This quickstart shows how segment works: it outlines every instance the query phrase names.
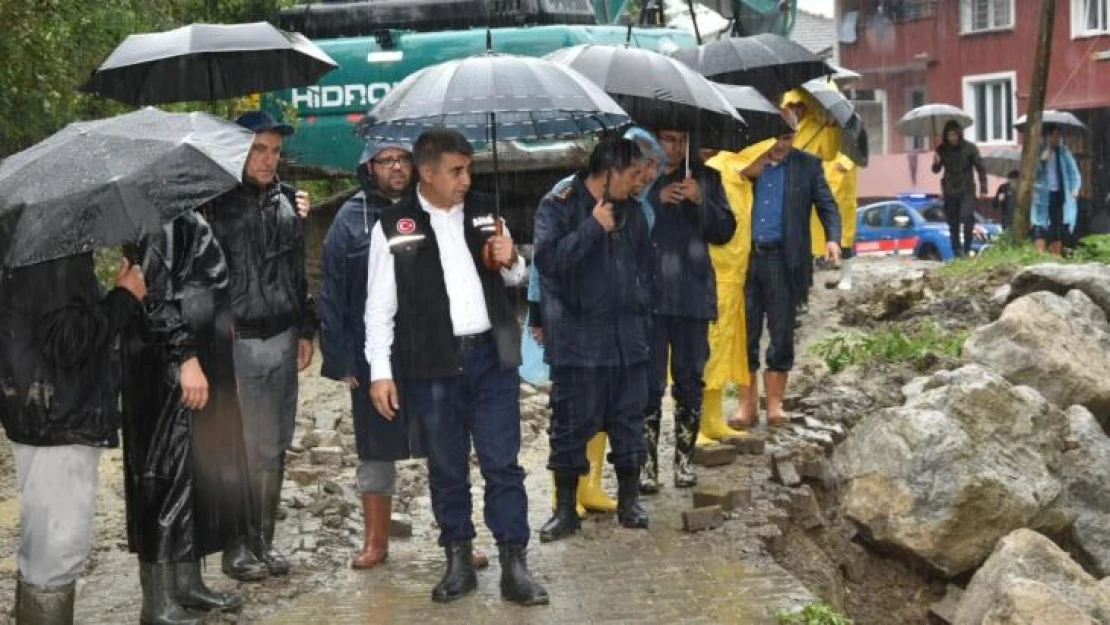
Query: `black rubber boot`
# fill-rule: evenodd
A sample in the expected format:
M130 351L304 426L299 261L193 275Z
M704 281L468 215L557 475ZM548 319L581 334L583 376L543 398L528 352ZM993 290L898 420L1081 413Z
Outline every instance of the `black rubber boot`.
M637 528L644 529L648 528L649 520L647 513L640 504L638 500L640 480L640 471L636 468L617 468L618 484L618 503L617 514L620 525L627 528Z
M289 574L291 565L287 558L274 547L273 542L276 525L276 516L280 502L283 471L263 473L259 482L260 510L260 543L257 549L260 559L264 562L271 576L283 576Z
M675 437L674 484L676 488L689 488L697 485L698 477L693 469L692 458L695 449L696 439L700 424L700 412L679 405L675 413Z
M61 586L50 588L26 584L19 576L17 584L14 612L16 625L73 625L75 589L75 582Z
M657 410L645 414L645 442L647 449L647 457L643 469L643 474L639 484L640 493L647 495L659 493L660 485L658 473L658 443L661 419L661 412Z
M432 600L439 603L445 603L457 600L477 589L477 575L472 563L472 541L466 541L450 544L445 549L447 561L447 566L443 577L433 590L432 595Z
M549 604L549 597L546 589L535 581L527 568L526 549L523 545L505 545L499 547L499 558L502 572L501 583L501 593L503 599L525 606L544 605Z
M175 596L174 566L169 563L149 563L140 561L139 568L143 598L140 619L141 625L203 625L205 619L203 615L190 613L179 604Z
M556 504L554 514L546 524L541 528L540 535L541 542L550 542L563 539L577 532L581 528L580 520L576 511L576 494L579 478L577 474L556 473L555 477L556 491Z
M223 549L221 570L224 574L231 578L241 582L255 582L267 579L270 574L268 567L254 552L248 545L259 542L249 535L234 540Z
M242 599L238 594L217 592L210 589L203 583L199 561L179 563L174 565L176 598L181 605L187 608L203 611L234 611L242 608Z

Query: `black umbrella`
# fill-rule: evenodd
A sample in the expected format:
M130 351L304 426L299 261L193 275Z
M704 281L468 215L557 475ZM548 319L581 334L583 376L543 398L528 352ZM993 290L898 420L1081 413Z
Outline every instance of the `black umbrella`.
M254 135L240 126L203 113L167 113L150 107L127 114L98 121L73 123L57 133L0 163L0 259L6 267L23 266L137 240L189 209L193 209L239 184Z
M754 143L794 132L782 115L782 111L753 87L730 85L719 83L713 83L729 102L742 116L748 124L749 140Z
M726 98L707 80L679 62L653 51L630 47L586 44L558 50L544 57L556 63L570 67L582 73L615 99L637 124L652 129L665 128L689 132L699 137L698 143L703 147L731 150L739 150L751 143L744 120Z
M825 111L826 115L840 130L841 151L859 165L866 166L869 156L868 140L862 119L855 110L854 105L831 83L825 79L816 79L804 83L801 88Z
M676 50L673 56L713 80L722 83L755 87L774 101L787 91L813 79L833 74L834 70L822 59L799 44L776 34L764 33L748 37L736 37L717 40L693 49Z
M301 34L282 31L265 22L244 24L195 24L166 32L130 35L112 53L80 89L127 103L137 105L190 101L210 101L314 84L324 75L339 66L330 57Z
M540 58L488 53L446 62L423 69L405 79L374 107L360 125L360 133L367 139L412 142L427 129L452 127L474 142L489 142L493 155L496 227L501 228L498 180L497 141L517 139L573 138L617 128L628 124L629 118L616 102L586 78L574 71ZM487 50L493 44L487 32Z

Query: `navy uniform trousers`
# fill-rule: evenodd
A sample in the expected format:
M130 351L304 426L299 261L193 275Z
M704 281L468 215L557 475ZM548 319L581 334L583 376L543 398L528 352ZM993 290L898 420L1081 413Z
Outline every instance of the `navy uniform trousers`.
M464 372L455 376L425 380L405 380L406 396L413 406L426 448L433 513L440 530L439 545L446 546L474 538L469 460L472 440L485 483L484 502L485 521L498 545L527 545L530 532L527 517L527 497L524 485L524 471L517 461L521 440L521 419L519 403L519 382L517 368L502 368L492 334L488 339L459 348Z

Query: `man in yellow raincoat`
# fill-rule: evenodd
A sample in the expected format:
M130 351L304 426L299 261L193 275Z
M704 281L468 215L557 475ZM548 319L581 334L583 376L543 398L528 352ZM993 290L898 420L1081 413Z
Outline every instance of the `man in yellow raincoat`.
M741 396L747 393L751 380L748 363L744 292L751 246L751 214L753 197L751 181L739 174L770 149L774 142L774 138L748 147L740 153L720 152L705 162L707 166L719 171L729 204L737 223L736 232L728 244L710 246L710 254L715 271L718 300L718 319L709 325L708 335L710 352L704 375L703 412L698 440L699 446L727 437L742 436L743 433L728 426L723 415L722 391L729 384L737 384L741 389Z
M828 113L808 91L799 88L788 92L783 96L782 105L789 108L800 119L794 142L795 147L819 157L822 161L826 178L837 202L841 218L841 247L844 253L844 260L841 265L841 277L838 287L844 290L851 289L851 254L856 228L858 166L840 150L842 150L840 129ZM822 227L815 212L811 217L811 246L814 257L819 258L826 255L826 241ZM835 83L829 82L829 89L836 89Z

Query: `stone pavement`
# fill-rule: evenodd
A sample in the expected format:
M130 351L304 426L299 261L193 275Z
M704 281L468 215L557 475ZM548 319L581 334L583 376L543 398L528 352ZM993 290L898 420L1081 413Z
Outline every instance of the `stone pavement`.
M362 623L370 624L437 622L466 623L600 623L774 624L779 610L799 607L815 599L803 586L767 556L760 538L777 535L777 529L766 520L776 512L759 501L717 530L690 535L681 531L681 511L689 506L691 491L677 491L669 486L659 495L646 500L653 524L648 532L619 528L614 515L591 515L577 536L554 544L541 544L535 536L529 552L529 566L553 596L551 606L524 609L501 601L499 594L499 568L489 534L479 523L477 543L491 554L491 568L479 572L479 592L450 605L432 604L429 593L442 574L443 556L430 537L392 541L390 559L385 567L367 572L343 571L326 591L302 596L261 622L272 625ZM767 481L766 457L747 457L731 466L699 470L705 482L728 484ZM546 472L531 471L528 478L531 527L538 528L547 518L551 486ZM480 486L475 486L476 507L480 507Z

